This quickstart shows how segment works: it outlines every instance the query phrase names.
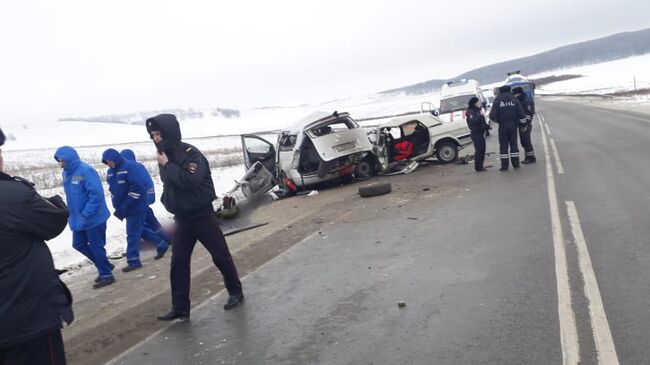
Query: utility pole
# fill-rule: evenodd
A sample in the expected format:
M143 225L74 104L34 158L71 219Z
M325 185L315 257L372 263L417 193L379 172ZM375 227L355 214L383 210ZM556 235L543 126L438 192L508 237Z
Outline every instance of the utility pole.
M636 94L637 91L636 78L634 74L633 78L634 80L634 88Z

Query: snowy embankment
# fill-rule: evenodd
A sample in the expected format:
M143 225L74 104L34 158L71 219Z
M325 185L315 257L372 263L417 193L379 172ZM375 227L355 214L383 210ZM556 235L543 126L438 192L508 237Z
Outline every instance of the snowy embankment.
M564 69L530 76L530 78L535 79L549 76L572 75L581 75L582 77L569 80L551 83L538 88L537 93L541 95L564 94L576 94L615 95L625 92L629 92L635 90L635 80L637 90L646 90L650 88L650 54L592 65ZM635 95L620 96L620 101L635 102L650 102L650 93L646 92Z

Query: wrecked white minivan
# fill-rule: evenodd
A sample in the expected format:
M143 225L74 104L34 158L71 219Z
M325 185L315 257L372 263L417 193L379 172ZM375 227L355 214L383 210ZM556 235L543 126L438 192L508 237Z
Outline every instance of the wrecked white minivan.
M335 179L351 179L356 164L373 149L365 131L346 113L335 113L316 112L281 131L275 144L257 135L242 135L242 141L246 174L240 182L243 194L249 199L261 196L278 184L300 189Z
M435 157L443 164L454 163L458 157L460 150L471 143L471 136L465 120L448 123L444 123L432 113L425 113L398 117L380 125L369 132L368 136L373 146L373 154L364 158L357 166L355 170L356 176L361 179L371 176L375 174L408 173L414 170L422 160Z

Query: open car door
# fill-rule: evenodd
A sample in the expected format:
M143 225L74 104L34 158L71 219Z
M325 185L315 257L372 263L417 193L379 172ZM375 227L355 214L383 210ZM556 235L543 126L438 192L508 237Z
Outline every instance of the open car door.
M244 156L244 161L247 171L240 183L242 187L242 192L247 199L253 199L263 195L274 187L277 183L276 153L275 148L271 143L260 137L253 135L242 135L242 144Z

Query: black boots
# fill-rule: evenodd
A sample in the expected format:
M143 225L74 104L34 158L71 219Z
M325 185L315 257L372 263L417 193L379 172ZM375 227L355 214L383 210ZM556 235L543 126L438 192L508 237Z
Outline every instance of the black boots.
M237 295L231 295L224 306L224 310L229 310L235 307L244 301L244 296L243 294L239 294Z
M159 321L170 321L175 320L177 319L181 321L185 321L189 320L190 315L191 314L187 313L178 312L172 309L171 311L170 311L166 314L154 317Z

